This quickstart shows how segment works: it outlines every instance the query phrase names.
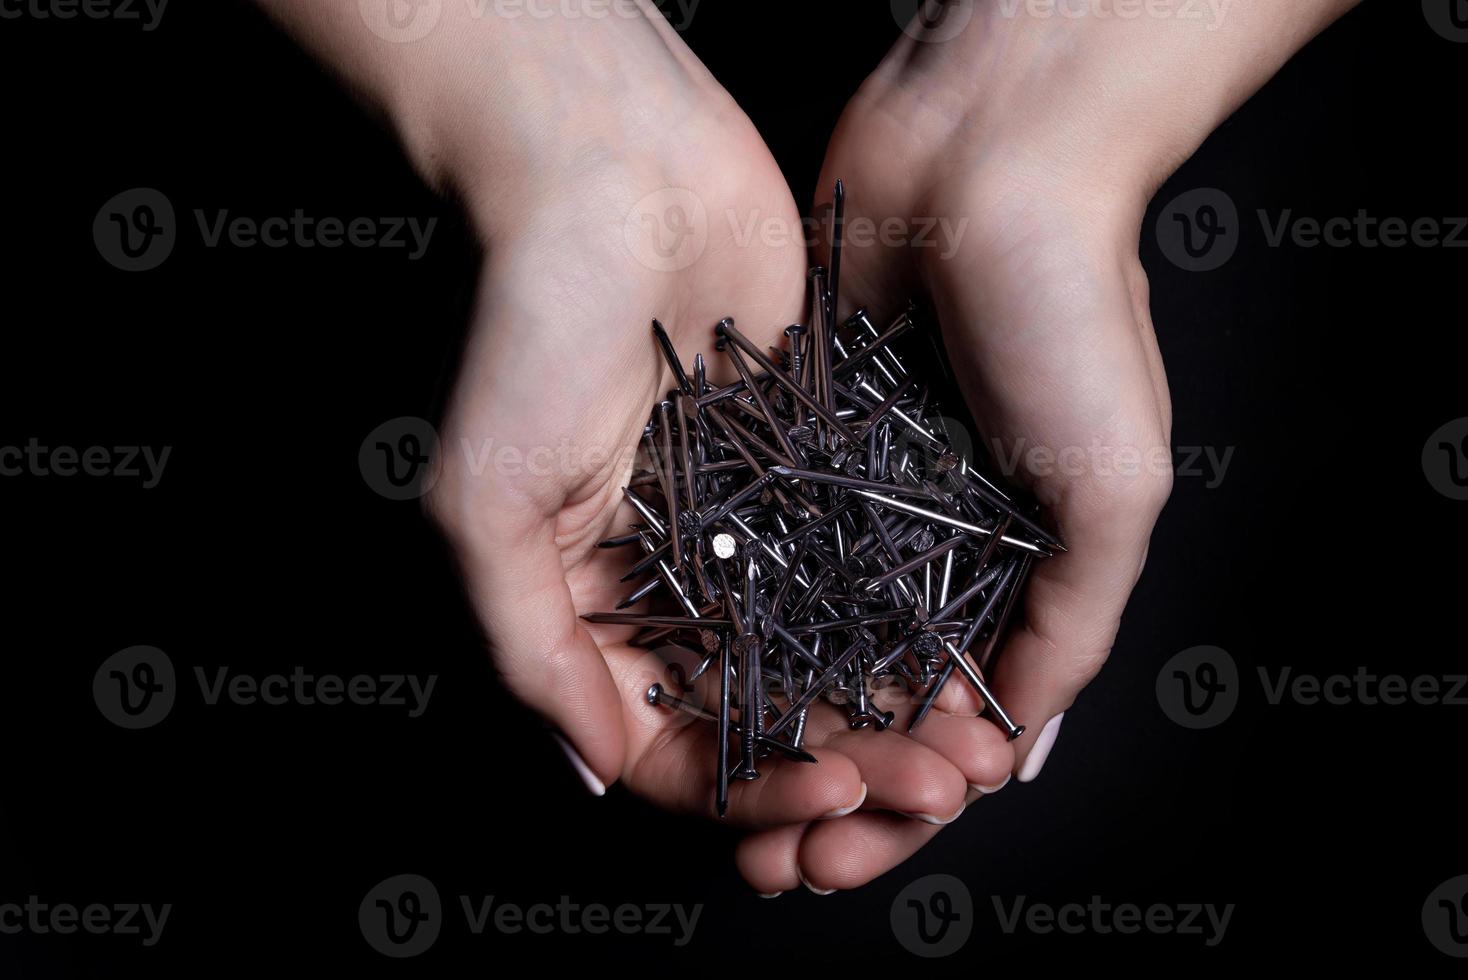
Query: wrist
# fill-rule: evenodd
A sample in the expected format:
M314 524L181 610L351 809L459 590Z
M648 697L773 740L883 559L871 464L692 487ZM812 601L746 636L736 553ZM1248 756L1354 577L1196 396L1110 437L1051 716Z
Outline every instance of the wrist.
M519 16L496 14L497 5L445 4L440 39L431 49L414 54L386 91L388 113L416 167L432 185L459 197L482 235L491 236L597 173L615 172L619 164L646 167L666 161L656 158L686 121L705 115L707 106L733 103L655 10L635 0L615 0L604 18L530 14L517 5L502 5Z

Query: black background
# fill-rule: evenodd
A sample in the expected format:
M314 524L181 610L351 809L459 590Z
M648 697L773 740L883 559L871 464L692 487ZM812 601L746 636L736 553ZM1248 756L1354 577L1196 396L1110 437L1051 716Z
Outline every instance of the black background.
M856 893L756 898L733 871L731 832L660 813L618 789L590 800L541 729L498 689L453 574L418 507L373 494L357 469L358 446L374 426L401 415L436 417L468 310L478 257L451 207L425 191L384 133L247 3L172 4L154 33L116 21L0 20L6 138L0 444L173 446L157 488L118 478L1 477L6 575L0 706L0 901L173 903L157 947L119 936L0 936L0 976L218 975L242 969L464 974L586 957L623 965L738 966L760 977L813 969L868 976L938 966L1175 963L1362 965L1379 958L1443 973L1457 965L1426 942L1419 915L1429 892L1468 869L1461 808L1463 707L1267 704L1255 668L1441 675L1463 672L1463 510L1424 479L1421 449L1439 425L1465 415L1461 289L1468 253L1448 249L1268 248L1255 213L1430 218L1467 214L1461 158L1463 46L1434 34L1416 2L1367 3L1305 51L1167 184L1144 227L1142 249L1176 406L1175 443L1236 450L1221 487L1181 475L1108 668L1072 709L1042 779L985 800L906 864ZM828 133L845 99L898 34L885 3L757 5L703 0L686 38L762 128L800 200L810 200ZM208 707L186 696L157 728L123 732L101 717L89 691L100 662L134 643L162 647L179 669L439 674L430 710L418 720L375 707ZM422 262L389 250L207 249L187 233L161 269L128 275L101 260L90 227L103 201L138 185L163 190L186 222L195 207L240 215L438 216L440 225ZM694 942L677 950L665 936L468 935L456 906L461 893L515 902L704 903ZM1200 937L1003 934L990 897L1044 902L1237 903L1226 941L1210 950ZM436 947L416 961L388 962L362 940L356 906L378 880L410 871L434 880L450 916ZM1244 216L1239 254L1215 273L1184 273L1160 254L1152 228L1159 205L1196 186L1225 189ZM1244 674L1241 707L1222 727L1191 733L1167 720L1154 693L1158 670L1175 653L1204 643L1228 649ZM942 965L911 958L887 924L894 896L915 878L955 873L975 896L975 935ZM842 41L824 38L839 11Z

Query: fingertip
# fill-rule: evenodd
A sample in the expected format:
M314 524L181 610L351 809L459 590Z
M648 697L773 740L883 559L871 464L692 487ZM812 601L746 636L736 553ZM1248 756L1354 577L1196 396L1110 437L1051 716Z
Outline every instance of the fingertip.
M735 850L735 865L742 877L760 896L770 896L801 887L797 858L800 842L808 824L797 824L753 833L740 841Z
M801 883L818 894L854 889L866 884L900 864L939 832L940 826L889 813L861 812L838 821L813 825L801 839L797 858Z

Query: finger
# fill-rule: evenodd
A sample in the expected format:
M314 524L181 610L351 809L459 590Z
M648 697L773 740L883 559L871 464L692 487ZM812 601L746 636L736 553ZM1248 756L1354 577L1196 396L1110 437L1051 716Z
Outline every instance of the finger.
M963 773L938 752L895 731L851 730L842 712L823 704L818 711L812 710L807 730L807 743L838 751L856 764L868 789L863 809L882 809L895 811L912 819L935 825L951 822L962 812L967 786Z
M810 824L800 824L751 834L741 840L735 850L735 863L740 873L755 891L763 897L773 897L801 886L798 856L801 840Z
M818 895L860 887L899 865L931 840L943 828L883 813L863 811L840 820L811 825L801 839L796 858L799 880ZM777 855L766 854L763 859L774 865L781 857Z
M602 647L628 710L625 715L628 763L625 781L630 789L669 808L716 817L717 761L720 755L717 722L708 716L718 712L718 665L687 686L682 679L692 676L704 653L669 643L649 652L622 643ZM815 763L793 759L775 752L759 763L760 779L729 781L727 818L732 825L754 828L778 826L843 815L857 810L868 793L855 761L834 750L806 747ZM731 761L738 751L739 739L731 730L727 743Z
M669 708L635 704L636 693L628 691L628 730L630 763L626 780L630 789L665 806L714 817L717 773L713 767L719 753L716 724ZM856 761L830 748L806 748L817 761L812 764L773 754L759 764L760 778L751 781L731 780L727 819L736 826L765 828L840 816L857 810L868 794ZM640 671L634 670L624 676L623 681L647 689ZM613 658L614 665L623 658L620 653Z
M980 717L984 707L962 674L955 671L948 676L931 708L916 727L912 725L920 706L928 699L931 687L910 691L905 684L887 686L874 694L873 703L876 709L890 711L894 718L893 729L936 751L962 773L970 788L985 793L997 792L1008 780L1014 765L1014 750L1006 734L988 717Z
M996 792L1007 782L1015 764L1015 751L1007 736L988 719L970 716L953 715L935 708L909 736L939 753L962 773L968 786L985 794ZM951 684L963 683L956 675L950 680Z

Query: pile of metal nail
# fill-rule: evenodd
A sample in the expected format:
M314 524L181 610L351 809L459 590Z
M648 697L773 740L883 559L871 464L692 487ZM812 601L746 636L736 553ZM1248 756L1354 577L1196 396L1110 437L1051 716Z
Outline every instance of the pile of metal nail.
M701 652L701 662L675 693L655 684L647 693L650 703L699 716L717 726L715 810L726 815L730 780L756 780L760 761L772 754L814 763L802 747L810 708L821 698L844 711L851 728L889 728L896 718L876 705L887 688L899 688L919 701L907 729L919 725L955 672L974 688L987 713L1014 739L1023 732L991 693L983 677L1033 561L1064 547L1015 501L957 454L923 379L909 372L899 348L919 331L912 309L880 331L863 311L834 326L840 255L838 234L830 274L814 270L811 324L787 329L788 350L764 352L726 319L714 329L740 380L725 387L712 387L701 355L688 373L660 323L652 328L678 386L656 409L643 437L648 465L623 492L641 520L627 533L602 545L642 549L626 580L648 579L619 608L661 602L669 614L605 613L586 617L590 622L640 627L635 643L646 646L686 641ZM678 696L710 669L717 678L718 705L706 707Z

